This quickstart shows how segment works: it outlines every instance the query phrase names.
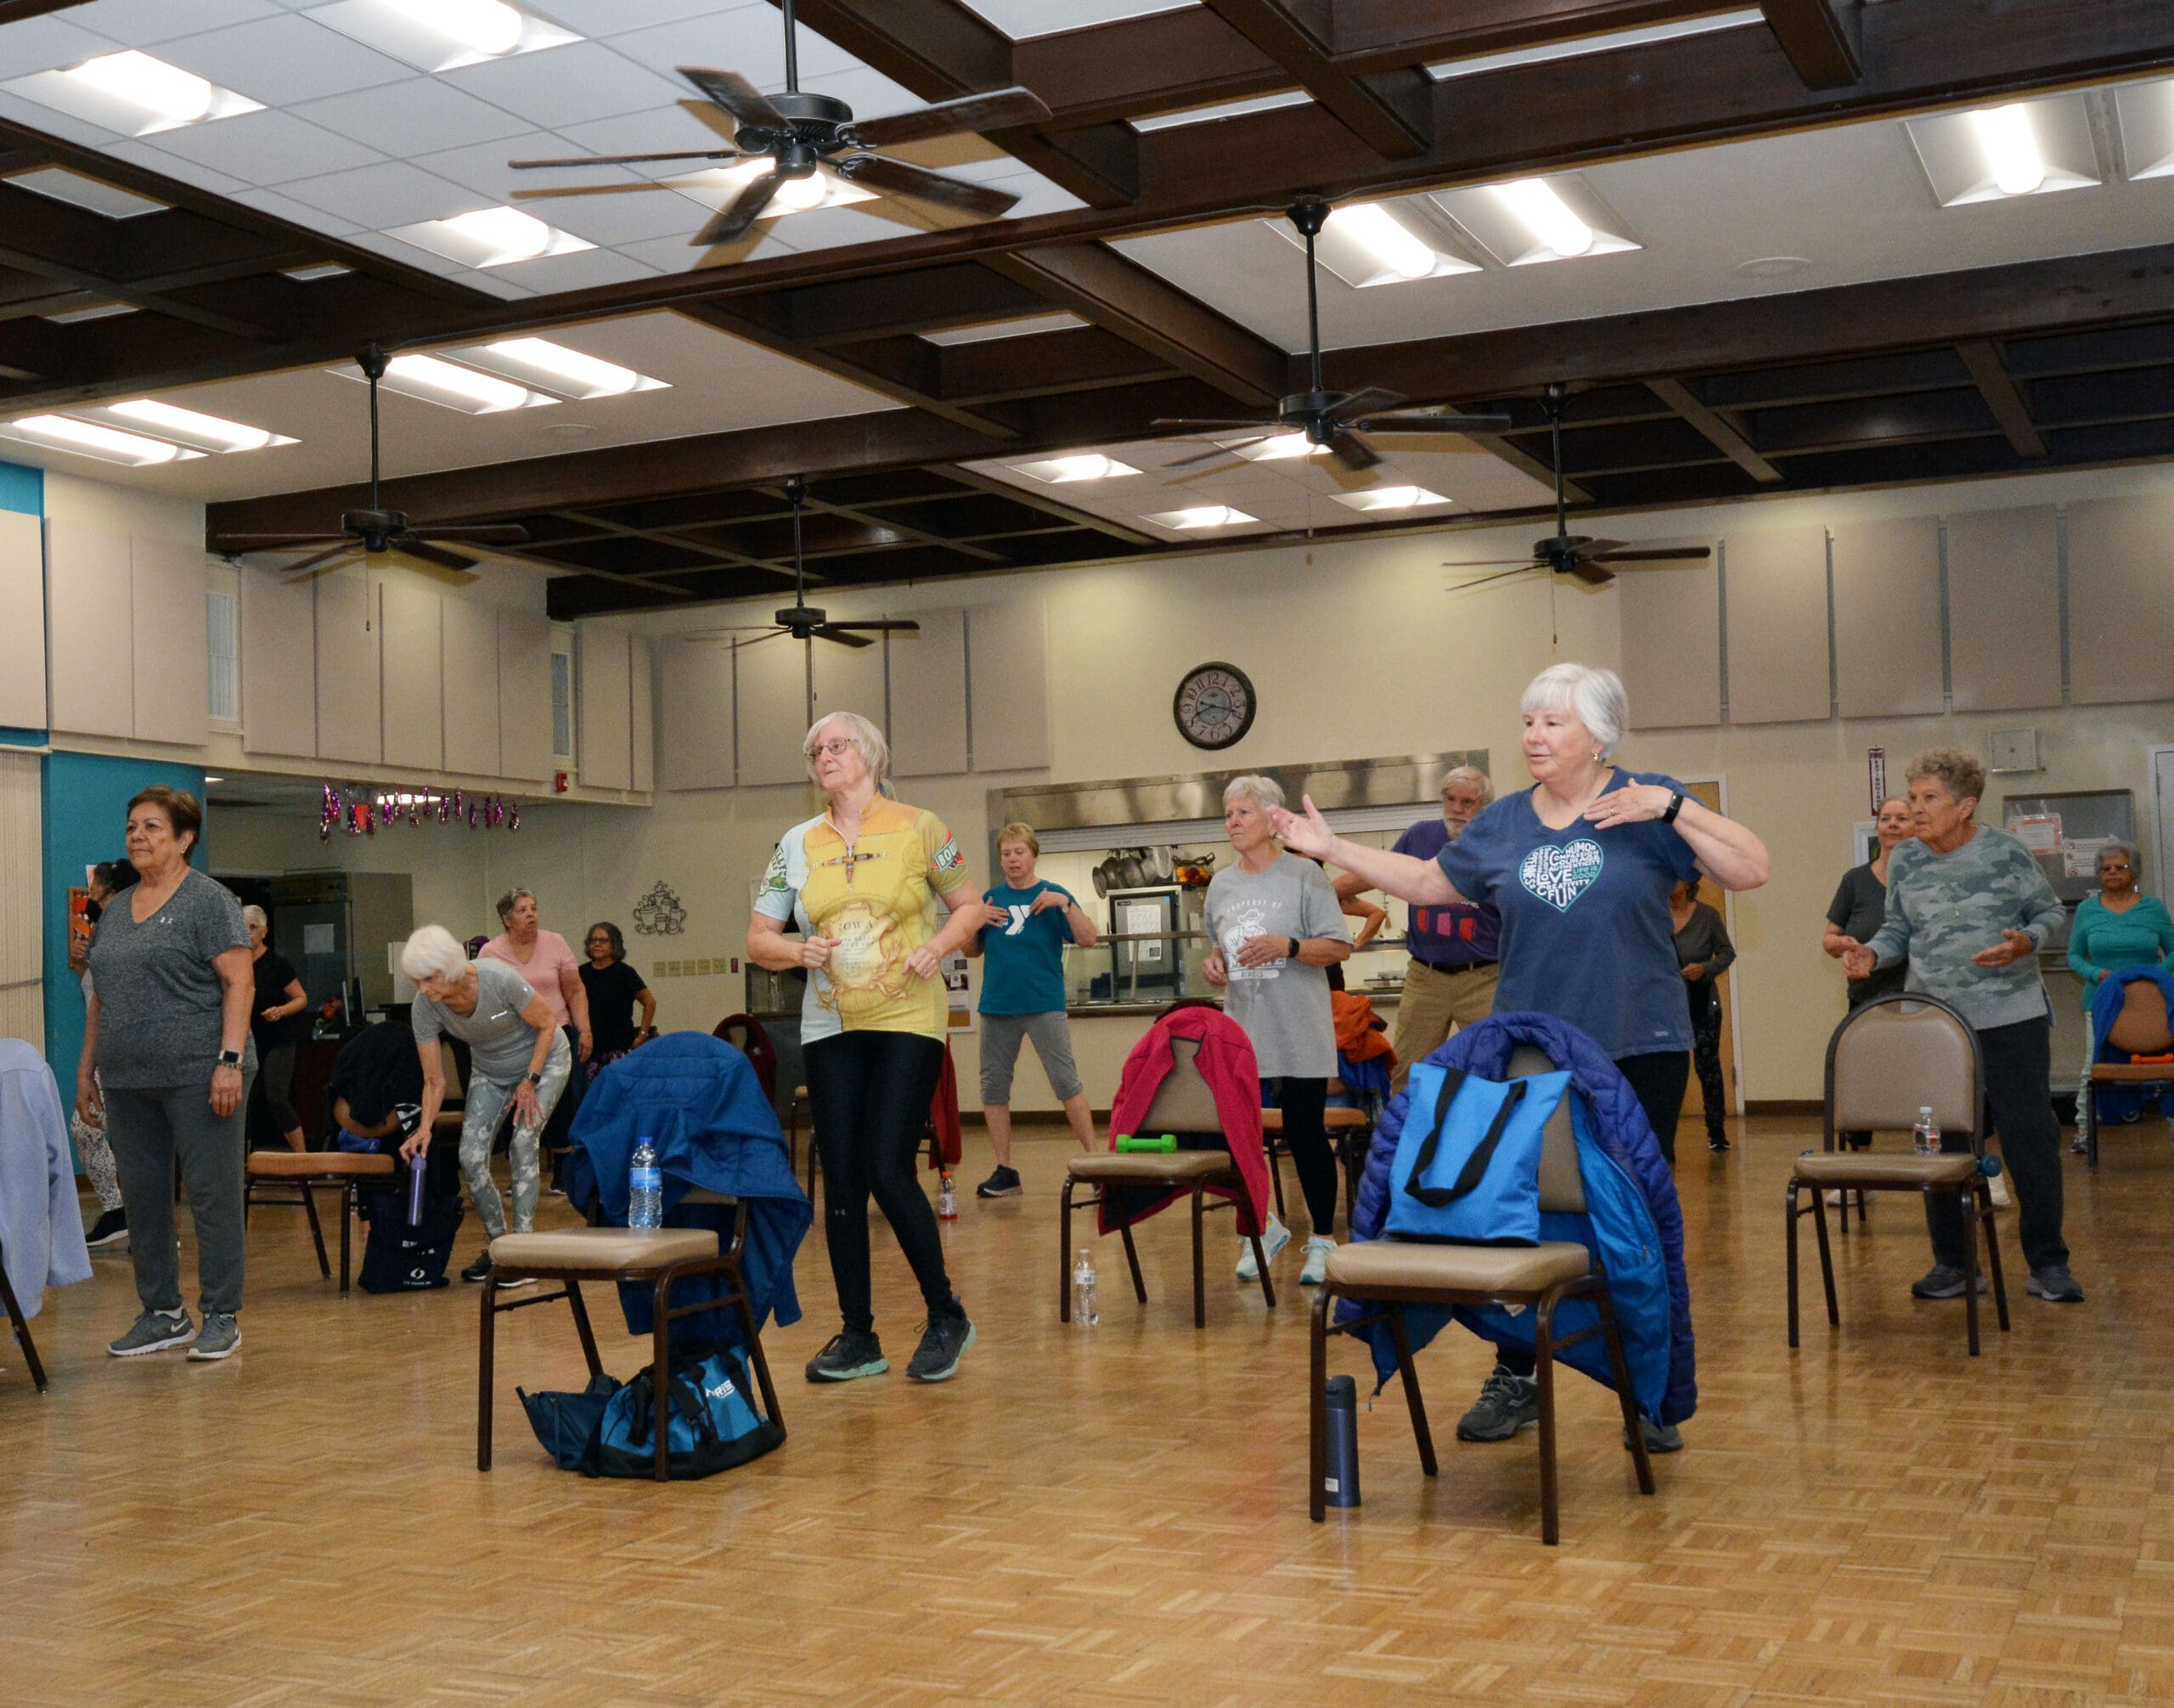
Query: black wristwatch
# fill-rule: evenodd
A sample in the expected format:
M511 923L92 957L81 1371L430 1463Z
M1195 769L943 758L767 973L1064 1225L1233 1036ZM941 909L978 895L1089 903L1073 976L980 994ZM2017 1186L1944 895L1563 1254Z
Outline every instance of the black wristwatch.
M1661 817L1662 823L1674 824L1687 798L1681 791L1672 792L1670 802Z
M1290 947L1290 958L1295 960L1299 957L1300 950L1300 939L1293 936L1289 939Z
M525 1075L527 1084L532 1087L540 1087L542 1074L532 1071Z
M239 1068L243 1065L244 1058L242 1051L231 1050L222 1050L217 1056L217 1066Z

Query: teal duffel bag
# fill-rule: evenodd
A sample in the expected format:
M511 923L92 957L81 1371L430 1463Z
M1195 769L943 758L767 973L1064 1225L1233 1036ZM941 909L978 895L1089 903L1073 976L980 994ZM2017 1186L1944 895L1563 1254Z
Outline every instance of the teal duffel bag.
M781 1427L762 1415L753 1402L745 1358L736 1347L697 1344L673 1351L668 1368L667 1477L673 1480L705 1478L747 1463L779 1446L784 1438ZM593 1446L580 1467L587 1475L654 1479L656 1469L654 1373L646 1367L606 1401Z

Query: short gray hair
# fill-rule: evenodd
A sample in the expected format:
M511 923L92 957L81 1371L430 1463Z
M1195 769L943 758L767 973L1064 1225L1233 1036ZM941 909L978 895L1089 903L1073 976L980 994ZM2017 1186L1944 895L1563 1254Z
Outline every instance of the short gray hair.
M1472 784L1478 791L1483 806L1491 803L1495 798L1491 779L1486 772L1473 765L1462 764L1445 773L1437 793L1445 793L1453 782L1463 781Z
M241 910L246 925L252 927L268 928L268 917L262 907L254 904L244 905Z
M879 791L882 791L891 764L890 749L882 730L870 720L856 713L840 711L824 714L811 725L803 738L803 749L810 781L816 779L815 747L819 733L829 724L839 724L860 753Z
M1226 811L1235 798L1251 798L1261 808L1284 808L1287 805L1285 792L1275 780L1265 775L1248 774L1234 777L1226 784L1222 794L1222 804Z
M1533 679L1522 696L1519 711L1523 713L1547 711L1571 711L1600 743L1600 758L1608 758L1623 737L1628 719L1627 694L1619 676L1610 669L1565 662L1547 668Z
M465 947L444 927L434 923L418 927L403 945L399 962L401 974L417 984L433 975L449 982L464 978L470 963Z
M2118 838L2108 839L2099 848L2094 864L2094 873L2103 869L2104 863L2108 855L2116 854L2124 854L2128 860L2132 872L2136 873L2140 871L2140 854L2135 843Z
M537 900L534 891L523 887L515 887L502 895L496 903L496 911L502 922L506 921L521 899Z

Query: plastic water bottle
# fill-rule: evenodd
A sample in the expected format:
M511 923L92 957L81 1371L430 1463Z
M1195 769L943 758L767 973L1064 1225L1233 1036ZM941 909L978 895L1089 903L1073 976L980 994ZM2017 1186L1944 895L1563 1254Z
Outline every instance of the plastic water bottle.
M955 1189L952 1174L949 1170L941 1171L938 1212L939 1219L946 1220L956 1220L958 1215Z
M632 1154L629 1172L628 1227L635 1229L656 1229L662 1227L662 1176L653 1141L645 1136L639 1141Z
M1942 1142L1941 1130L1934 1118L1931 1106L1921 1106L1918 1120L1913 1129L1913 1141L1916 1153L1920 1156L1935 1156L1940 1153Z
M1093 1326L1098 1320L1096 1304L1096 1274L1090 1248L1081 1247L1073 1277L1073 1319L1075 1324L1083 1328Z

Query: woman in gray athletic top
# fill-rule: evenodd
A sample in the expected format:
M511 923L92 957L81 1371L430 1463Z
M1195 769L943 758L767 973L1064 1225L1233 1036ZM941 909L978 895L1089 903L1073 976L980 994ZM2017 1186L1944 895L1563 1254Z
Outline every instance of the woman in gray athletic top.
M510 1103L515 1125L510 1150L513 1232L532 1232L540 1187L538 1136L568 1082L574 1051L549 1007L513 967L497 961L469 961L462 946L442 927L429 924L414 932L401 951L401 972L418 987L410 1021L425 1080L419 1128L401 1148L405 1158L426 1155L446 1089L438 1038L448 1032L471 1046L459 1146L460 1168L487 1233L493 1239L509 1231L502 1200L491 1175L490 1156L496 1130ZM481 1283L491 1269L488 1246L463 1273L464 1279Z

